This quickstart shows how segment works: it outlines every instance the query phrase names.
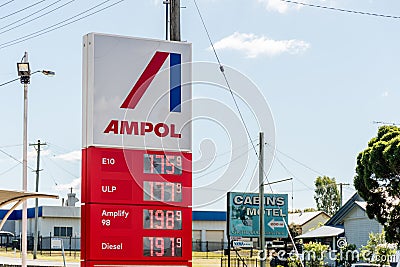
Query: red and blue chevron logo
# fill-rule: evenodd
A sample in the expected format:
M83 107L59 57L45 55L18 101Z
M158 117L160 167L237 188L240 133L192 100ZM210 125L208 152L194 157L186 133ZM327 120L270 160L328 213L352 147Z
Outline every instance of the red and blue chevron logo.
M130 109L134 109L152 82L155 76L160 70L162 66L168 57L169 55L170 59L170 112L181 112L181 54L166 52L156 51L156 52L137 81L124 101L121 106L121 108Z

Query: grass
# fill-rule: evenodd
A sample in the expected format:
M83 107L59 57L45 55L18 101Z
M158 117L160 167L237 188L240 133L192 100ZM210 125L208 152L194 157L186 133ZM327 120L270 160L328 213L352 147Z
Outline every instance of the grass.
M221 263L221 258L224 254L220 251L221 252L193 252L192 255L193 256L192 267L219 267ZM61 251L53 251L51 257L49 252L47 251L42 254L41 255L39 250L37 254L37 259L42 260L58 262L62 262L63 260L62 256ZM13 249L8 248L7 251L3 248L0 248L0 256L10 257L15 258L20 258L21 256L19 249L15 253ZM78 263L80 260L80 253L78 250L76 253L72 251L70 257L70 252L66 250L65 255L66 262L72 263L74 262ZM33 259L33 255L32 252L28 252L28 259Z
M62 256L61 251L52 252L52 254L50 257L50 253L46 251L46 252L42 254L41 255L39 250L37 254L37 259L41 260L52 261L58 261L62 262L63 261L63 257ZM15 258L21 258L21 255L19 250L18 249L15 253L13 249L9 248L8 248L6 252L5 248L0 248L0 256ZM80 253L78 250L76 253L72 251L70 257L70 252L66 250L65 255L66 262L79 262L80 260ZM28 252L28 259L33 259L33 256L32 252Z

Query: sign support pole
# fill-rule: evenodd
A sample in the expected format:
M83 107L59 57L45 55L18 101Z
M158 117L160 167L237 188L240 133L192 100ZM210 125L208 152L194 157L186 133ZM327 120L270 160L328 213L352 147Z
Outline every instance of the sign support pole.
M229 219L230 213L230 192L228 192L227 197L227 215L226 219L227 223L227 236L228 244L227 248L228 252L228 265L226 266L230 267L230 253L231 247L230 224L230 217Z
M265 257L265 240L264 235L265 231L264 218L264 210L265 206L264 201L264 165L263 167L264 159L264 133L260 131L259 136L259 144L260 148L259 155L259 200L260 198L259 205L259 228L260 226L259 233L260 234L259 239L260 249L262 252L260 263L260 267L265 267L266 260Z
M173 41L181 41L180 26L180 0L170 0L170 40Z

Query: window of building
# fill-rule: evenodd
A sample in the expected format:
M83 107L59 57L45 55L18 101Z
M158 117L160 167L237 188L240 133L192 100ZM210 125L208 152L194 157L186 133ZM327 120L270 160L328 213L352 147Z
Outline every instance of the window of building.
M68 237L72 236L72 227L65 227L55 226L54 229L54 236L63 237Z

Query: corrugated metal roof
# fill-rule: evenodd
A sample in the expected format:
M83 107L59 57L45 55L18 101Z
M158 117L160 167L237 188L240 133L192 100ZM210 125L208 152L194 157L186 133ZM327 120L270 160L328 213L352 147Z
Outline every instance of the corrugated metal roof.
M305 212L295 213L291 213L288 215L288 219L289 225L293 223L293 224L301 226L316 217L322 213L325 213L322 211L317 211L313 212ZM328 214L327 216L329 217Z
M322 226L314 230L308 232L302 235L296 237L296 239L319 238L326 237L340 236L339 235L344 233L344 229L343 228L328 226Z

